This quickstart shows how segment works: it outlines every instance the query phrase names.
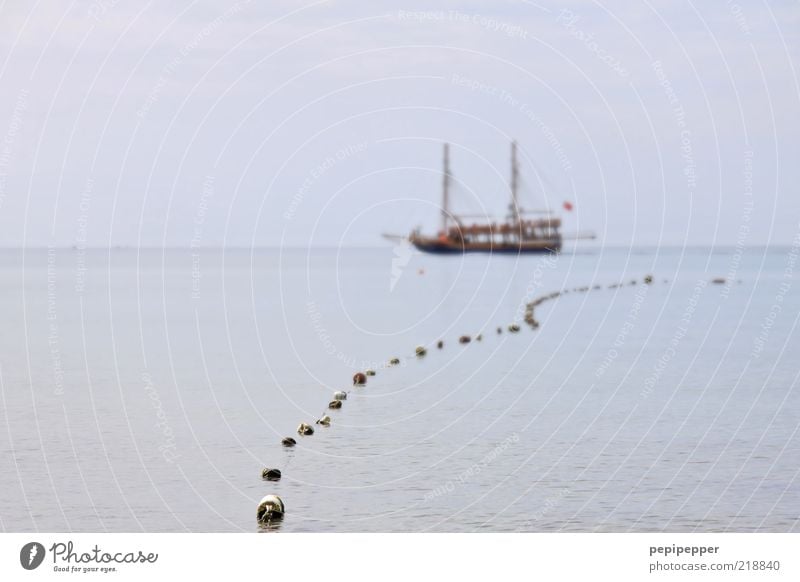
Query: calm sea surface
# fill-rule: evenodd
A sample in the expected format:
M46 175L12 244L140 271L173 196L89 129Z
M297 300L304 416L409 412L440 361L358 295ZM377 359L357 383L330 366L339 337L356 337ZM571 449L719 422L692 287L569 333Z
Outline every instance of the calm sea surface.
M199 251L49 249L0 252L0 406L0 529L11 531L258 531L254 513L259 499L270 492L282 496L288 510L279 531L797 531L800 513L799 268L797 249L589 251L552 257L433 257L389 245L374 249ZM510 335L504 327L523 318L524 304L543 293L598 284L603 289L565 294L535 310L542 327ZM294 434L299 422L319 419L335 390L351 390L342 410L330 412L333 424L306 438ZM349 388L353 372L370 367L378 372L364 388ZM281 482L261 481L262 467L282 469ZM459 335L482 333L483 341L459 346ZM299 446L288 450L279 445L282 436L295 436ZM426 358L413 357L417 344L430 346ZM628 284L652 272L654 285ZM391 357L400 357L401 365L386 369ZM731 285L709 283L722 275Z

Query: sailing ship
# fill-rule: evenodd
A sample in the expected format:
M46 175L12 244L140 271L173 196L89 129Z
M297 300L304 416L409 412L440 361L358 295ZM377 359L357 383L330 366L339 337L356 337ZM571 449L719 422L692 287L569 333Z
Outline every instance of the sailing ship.
M466 224L463 216L452 213L449 206L452 177L450 170L449 155L449 144L444 144L444 165L442 191L441 227L435 236L424 235L418 228L408 236L409 242L422 252L442 254L457 254L473 252L504 253L520 254L525 253L559 253L562 247L561 219L548 211L536 212L547 216L536 218L526 218L518 203L519 173L516 142L511 143L511 169L510 182L511 198L508 217L502 222L494 221Z

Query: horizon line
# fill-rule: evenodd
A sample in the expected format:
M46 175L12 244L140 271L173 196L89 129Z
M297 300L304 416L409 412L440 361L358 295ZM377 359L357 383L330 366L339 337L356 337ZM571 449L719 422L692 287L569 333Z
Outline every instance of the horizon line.
M80 251L137 250L183 250L206 251L237 250L313 250L390 248L395 245L387 244L363 245L255 245L250 246L238 245L202 246L180 245L144 245L122 244L106 246L46 245L4 246L0 246L0 251L15 251L48 250L52 249ZM620 249L625 250L682 249L781 249L796 246L791 242L785 243L763 243L746 245L734 244L706 244L700 243L683 245L679 244L641 244L627 245L623 244L589 245L584 250ZM578 247L570 247L569 251L582 250Z

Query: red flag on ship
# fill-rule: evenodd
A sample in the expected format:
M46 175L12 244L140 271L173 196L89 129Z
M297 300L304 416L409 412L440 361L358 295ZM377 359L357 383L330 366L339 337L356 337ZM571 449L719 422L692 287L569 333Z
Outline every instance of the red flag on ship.
M564 209L567 211L571 211L573 210L573 206L571 202L567 201L564 201L563 204Z

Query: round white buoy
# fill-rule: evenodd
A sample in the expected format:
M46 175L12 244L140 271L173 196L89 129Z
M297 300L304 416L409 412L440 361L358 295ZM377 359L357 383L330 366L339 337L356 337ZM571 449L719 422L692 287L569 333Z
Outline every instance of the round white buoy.
M283 501L279 496L270 494L262 498L257 509L257 519L259 523L269 522L269 521L282 518L285 512L285 507Z

